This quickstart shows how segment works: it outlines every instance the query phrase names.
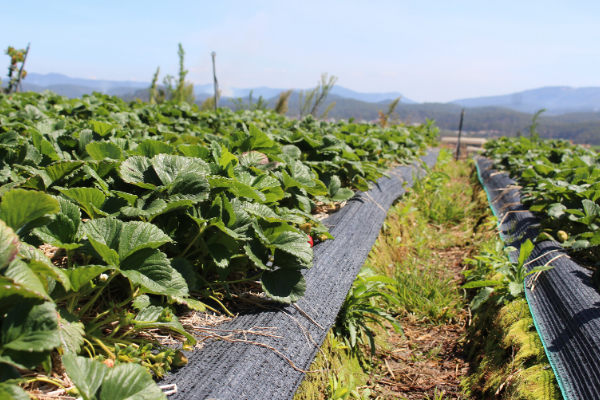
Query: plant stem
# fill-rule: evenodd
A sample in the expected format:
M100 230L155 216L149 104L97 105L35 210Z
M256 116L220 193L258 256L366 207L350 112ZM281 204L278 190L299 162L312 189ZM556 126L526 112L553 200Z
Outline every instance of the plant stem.
M196 241L204 232L208 227L208 225L203 226L205 227L200 228L198 233L181 254L179 257L181 258L185 258L184 257L191 247Z
M100 327L111 323L120 319L118 315L114 315L104 320L93 325L89 326L86 328L86 332L91 333L93 332Z
M222 284L220 285L239 283L249 281L253 281L261 277L264 272L264 270L257 275L253 277L249 278L241 279L232 281L228 281L220 282L222 281L213 282L213 284Z
M114 271L109 277L105 283L105 285L101 287L91 299L82 307L77 315L81 319L87 310L93 305L100 295L104 289L108 286L110 282L114 277L118 275L118 273Z
M218 299L213 296L207 296L211 299L218 303L226 313L227 314L232 317L235 317L235 315L230 312Z
M54 380L50 378L40 377L36 377L26 381L26 383L29 383L37 381L48 383L56 386L66 391L66 388L61 384Z
M138 286L127 299L117 305L118 308L124 307L127 304L134 298L135 298L139 291L139 287Z
M97 338L93 338L94 341L108 354L110 358L114 359L116 358L115 356L101 340Z

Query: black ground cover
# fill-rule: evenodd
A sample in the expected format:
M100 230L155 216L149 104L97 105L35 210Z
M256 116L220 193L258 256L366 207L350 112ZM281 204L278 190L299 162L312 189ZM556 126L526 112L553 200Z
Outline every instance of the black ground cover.
M591 271L574 262L557 242L545 241L537 244L528 261L528 269L549 263L555 268L526 278L526 296L539 334L565 399L600 399L600 294L591 281ZM534 240L538 234L537 227L539 223L535 216L520 203L520 192L516 182L505 173L501 173L492 169L492 161L483 157L477 157L477 166L480 179L488 195L493 212L500 221L499 230L506 244L517 248L528 239ZM515 261L518 257L518 252L513 252L510 257Z

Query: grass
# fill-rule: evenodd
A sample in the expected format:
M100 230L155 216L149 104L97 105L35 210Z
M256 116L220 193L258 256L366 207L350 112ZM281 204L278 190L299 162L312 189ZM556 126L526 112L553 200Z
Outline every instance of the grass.
M415 323L442 327L446 324L466 323L465 300L458 286L459 274L463 258L470 253L474 241L478 241L487 210L474 191L470 179L473 165L463 162L455 163L447 153L442 153L438 165L431 174L391 207L381 232L364 266L380 274L393 278L388 292L397 299L398 304L378 302L405 324L407 320ZM326 369L329 361L329 372L308 374L296 394L295 399L330 399L336 388L357 386L360 397L369 389L378 398L400 398L396 395L386 397L384 385L379 383L383 371L387 371L395 347L402 336L394 333L390 326L387 330L372 326L376 336L376 347L377 357L370 359L370 346L362 346L363 350L357 354L349 351L340 344L344 342L330 333L311 369L315 370ZM410 354L412 362L421 363L442 358L448 350L441 343L422 348L415 343ZM433 389L422 395L441 400L447 397L443 390Z
M502 306L490 306L480 313L476 314L468 336L468 344L474 367L471 374L463 382L463 390L470 398L487 398L530 400L544 399L549 400L557 400L562 399L555 377L551 369L540 339L535 329L530 311L525 299L519 299Z
M495 220L488 208L487 198L478 181L471 161L453 162L447 153L442 153L435 169L389 210L385 223L364 267L390 278L393 283L385 290L397 300L389 303L379 299L377 305L384 308L400 322L406 335L394 333L391 327L384 329L371 324L375 337L376 357L371 358L371 347L364 343L359 352L349 351L344 340L330 332L310 370L326 370L307 374L295 396L295 400L310 400L367 398L386 399L465 399L469 398L534 399L556 400L560 398L537 334L532 328L526 302L516 301L505 307L483 307L485 311L471 319L466 292L461 288L464 268L475 268L481 274L490 269L484 265L466 263L464 259L471 258L480 252L493 249L498 240Z

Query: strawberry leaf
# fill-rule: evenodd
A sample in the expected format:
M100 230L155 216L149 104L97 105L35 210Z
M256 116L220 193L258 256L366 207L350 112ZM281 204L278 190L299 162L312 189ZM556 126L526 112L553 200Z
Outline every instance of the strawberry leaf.
M279 270L265 272L262 276L262 286L269 297L276 301L289 304L297 301L304 295L306 288L306 282L300 271L292 269L277 269Z

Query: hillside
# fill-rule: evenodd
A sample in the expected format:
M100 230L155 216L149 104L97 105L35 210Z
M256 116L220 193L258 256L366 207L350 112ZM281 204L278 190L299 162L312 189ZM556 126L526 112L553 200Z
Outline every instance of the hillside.
M547 109L549 114L558 114L574 112L583 112L596 111L600 110L600 87L594 87L577 88L567 87L545 87L506 95L481 97L456 100L451 102L452 103L467 107L485 107L490 106L503 107L519 111L532 113L543 108Z
M600 112L595 111L594 104L600 110L600 88L581 88L556 87L531 90L509 95L458 100L450 103L417 103L403 97L394 116L407 123L421 123L428 119L434 119L440 128L450 131L457 131L461 108L466 107L464 130L467 134L482 136L510 136L520 132L527 133L527 127L531 124L532 112L544 107L552 111L541 116L539 131L546 137L570 139L578 143L600 145ZM112 81L72 78L58 74L45 75L30 73L23 83L23 90L39 92L48 89L71 98L80 97L95 90L120 97L127 101L137 99L148 100L147 83L128 81ZM337 103L327 117L337 119L354 119L358 121L376 121L380 110L385 111L391 99L401 96L398 92L376 93L359 93L336 85L326 103L321 108L321 112L332 102ZM261 95L268 99L269 108L274 106L281 89L260 87L255 89L234 89L234 95L245 99L252 90L254 102ZM211 84L195 85L196 100L199 104L210 95ZM288 117L297 117L299 113L298 90L290 97ZM235 105L229 98L223 97L219 105L235 109ZM574 108L578 112L565 112ZM562 108L565 113L557 113Z

